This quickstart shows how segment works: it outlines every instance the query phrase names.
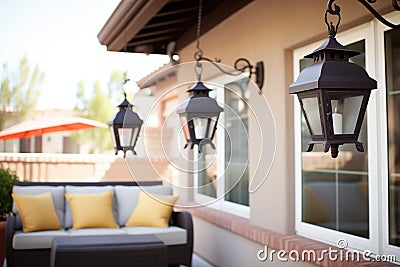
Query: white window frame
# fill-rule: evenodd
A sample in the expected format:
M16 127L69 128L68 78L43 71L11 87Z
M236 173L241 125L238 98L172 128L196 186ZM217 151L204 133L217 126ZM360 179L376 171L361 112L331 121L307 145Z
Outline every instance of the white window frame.
M246 218L250 218L250 204L247 206L225 200L224 196L225 194L225 179L224 175L225 157L223 152L225 151L225 142L217 142L216 147L216 152L221 151L222 153L217 156L217 178L217 185L216 198L205 195L200 193L196 190L194 190L194 199L196 203L205 204L209 207L240 216ZM209 80L210 84L213 84L218 85L217 94L217 101L224 104L225 90L220 85L226 85L244 78L249 75L245 73L238 76L221 75ZM217 140L224 140L225 136L224 128L218 126L216 133ZM198 176L196 168L193 175L194 179L194 188L198 188ZM225 121L225 116L222 111L219 118L219 124L224 125ZM198 157L198 151L194 148L194 158Z
M338 240L345 239L351 249L368 250L379 253L379 219L377 216L379 208L379 195L376 189L378 186L379 169L378 160L378 145L377 132L378 124L376 96L378 90L373 91L369 100L367 116L368 148L369 205L369 220L370 234L368 239L314 225L308 223L302 222L302 192L301 149L301 113L300 106L296 98L294 102L295 154L295 197L296 201L295 206L295 225L297 234L321 241L332 245L336 245ZM337 38L340 43L345 45L360 41L365 40L366 69L370 76L376 79L375 47L374 32L376 20L364 24L343 32L338 33ZM299 62L305 55L309 54L314 50L321 45L324 39L293 51L294 81L300 72Z
M384 36L385 32L392 29L381 23L377 23L375 31L376 31L377 53L376 51L377 65L378 77L382 77L378 81L378 88L383 88L383 90L379 90L377 97L378 99L377 104L381 106L381 109L377 109L377 115L380 119L377 128L378 133L377 138L382 146L380 146L378 151L379 155L380 165L379 180L381 181L380 190L381 197L380 200L380 211L379 216L381 219L380 223L381 227L380 231L381 235L381 240L380 244L382 249L382 254L387 255L395 255L398 261L400 260L400 247L394 246L389 244L389 235L390 231L389 226L389 182L388 155L387 124L386 81L385 56L385 51ZM383 17L395 24L400 24L400 14L394 12Z

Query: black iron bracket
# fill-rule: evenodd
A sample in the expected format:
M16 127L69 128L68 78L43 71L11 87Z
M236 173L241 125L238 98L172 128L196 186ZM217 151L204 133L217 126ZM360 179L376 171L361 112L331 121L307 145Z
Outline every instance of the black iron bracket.
M240 58L235 61L233 66L236 71L232 72L226 71L217 64L222 62L218 59L212 60L206 57L203 57L201 50L200 52L195 54L195 58L197 62L206 61L211 63L219 70L223 73L229 75L233 76L237 76L242 74L248 71L248 77L250 80L254 74L255 78L255 82L259 89L259 94L262 95L262 88L264 84L264 65L263 61L258 61L255 66L251 64L249 60L245 58Z
M374 9L371 4L373 4L377 2L377 0L356 0L360 3L376 18L382 23L387 26L393 29L400 29L400 24L396 24L398 25L392 23L387 20ZM327 13L331 14L332 15L339 15L340 18L340 7L333 2L336 0L328 0L327 9L325 17L326 22L327 20L327 16L326 18ZM392 6L394 10L399 11L400 11L400 0L392 0ZM339 22L334 30L337 32L337 28L339 23L340 23L340 19ZM330 27L328 24L328 28ZM331 35L331 30L330 33Z

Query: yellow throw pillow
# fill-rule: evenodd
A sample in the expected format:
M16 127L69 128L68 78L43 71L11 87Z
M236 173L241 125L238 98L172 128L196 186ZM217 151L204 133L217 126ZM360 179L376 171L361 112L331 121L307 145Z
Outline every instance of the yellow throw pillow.
M112 205L113 199L113 191L106 191L101 193L83 194L65 194L66 198L69 202L72 211L73 225L72 229L91 228L119 228L115 221L113 213Z
M60 223L59 219L56 212L52 196L50 192L47 192L42 194L36 195L21 195L13 193L12 196L15 202L22 220L23 232L31 232L45 230L58 230L62 229Z
M137 205L130 217L124 226L150 226L154 227L167 228L169 219L173 209L174 205L178 199L178 196L162 195L151 194L151 195L141 191L139 194L138 201Z

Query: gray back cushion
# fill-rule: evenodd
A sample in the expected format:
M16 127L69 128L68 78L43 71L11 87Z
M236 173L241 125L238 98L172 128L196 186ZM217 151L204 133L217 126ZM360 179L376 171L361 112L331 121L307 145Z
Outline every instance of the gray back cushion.
M21 195L37 195L48 192L52 194L53 201L58 218L62 227L65 227L64 222L64 217L65 197L64 199L65 190L64 186L17 186L17 185L13 187L13 193ZM16 215L16 229L22 229L22 223L21 218L16 205L14 201L13 206L13 211Z
M139 192L142 190L148 193L153 194L168 195L172 195L173 192L171 187L162 185L148 186L120 186L116 185L115 188L115 193L117 208L118 212L117 221L120 226L124 225L131 215L137 204Z
M72 194L88 194L99 193L112 190L114 194L113 201L113 206L114 218L117 218L116 202L115 197L114 187L110 185L111 186L71 186L67 185L65 188L65 193ZM73 223L72 212L71 207L68 201L69 200L65 200L65 228L72 228Z

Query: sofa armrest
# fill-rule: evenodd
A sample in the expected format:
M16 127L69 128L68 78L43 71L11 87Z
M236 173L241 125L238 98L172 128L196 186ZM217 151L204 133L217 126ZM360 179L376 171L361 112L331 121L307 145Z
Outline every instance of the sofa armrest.
M6 257L11 254L13 250L12 246L13 238L15 232L16 218L14 215L10 215L12 216L8 216L6 222L5 243Z
M172 215L171 216L172 221L172 225L180 227L186 229L187 233L187 243L189 244L193 244L193 225L192 216L189 212L185 211L173 211Z

